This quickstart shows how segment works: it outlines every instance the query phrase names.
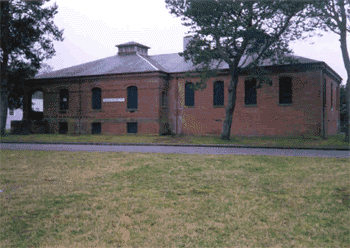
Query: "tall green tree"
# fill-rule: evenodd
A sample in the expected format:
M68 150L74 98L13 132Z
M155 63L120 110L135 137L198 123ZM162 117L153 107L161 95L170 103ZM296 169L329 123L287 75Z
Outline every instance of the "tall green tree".
M52 20L56 14L58 6L56 4L48 5L49 0L24 1L18 0L6 0L0 2L0 27L1 31L0 44L1 76L0 115L0 129L1 135L4 135L9 104L13 107L20 105L20 99L23 95L23 84L26 79L34 76L40 67L43 60L51 58L55 53L53 45L53 40L63 41L63 30L59 30Z
M350 61L349 52L347 48L347 39L350 32L350 4L349 0L318 0L313 3L315 8L311 8L310 17L315 18L319 21L318 27L326 31L330 31L335 33L339 36L340 46L342 54L343 61L347 74L345 103L346 108L345 115L345 143L350 141L349 133L350 135Z
M182 55L186 60L190 60L201 72L202 84L208 76L215 74L211 68L220 68L220 63L225 62L228 66L231 77L228 94L228 104L226 108L221 137L223 139L230 139L232 120L236 102L236 93L239 75L242 69L249 69L258 76L260 85L266 81L263 73L258 66L261 61L268 58L275 62L281 62L284 54L291 53L287 43L302 38L304 32L312 30L311 26L305 25L305 9L309 6L307 1L291 1L273 0L269 1L217 0L164 0L170 13L182 19L184 25L189 27L193 38Z

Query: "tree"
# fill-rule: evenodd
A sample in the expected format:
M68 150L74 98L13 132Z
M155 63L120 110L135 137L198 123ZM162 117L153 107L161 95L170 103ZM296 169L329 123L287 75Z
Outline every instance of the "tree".
M193 38L189 43L184 52L180 54L187 60L191 60L201 73L201 81L198 87L203 87L205 79L215 74L223 61L228 65L231 78L228 95L228 106L226 107L221 139L230 139L232 120L236 102L236 92L239 75L243 68L248 69L259 79L259 86L268 81L259 65L262 60L269 58L276 63L281 62L285 54L292 53L287 44L293 40L302 38L303 32L313 30L305 25L305 9L310 5L305 1L252 1L234 0L230 1L224 0L164 0L170 13L182 18L183 24L190 27Z
M57 11L57 4L50 6L46 4L51 0L22 1L18 0L9 0L7 1L0 1L0 26L1 30L0 45L1 73L0 113L0 129L1 135L4 135L7 116L7 110L8 106L18 108L21 104L21 98L24 95L23 86L25 79L32 77L36 74L43 60L51 58L55 53L52 40L63 41L63 30L59 30L57 26L53 23L53 19Z
M52 72L53 71L53 67L49 65L46 63L42 63L38 72L36 75L41 75Z
M311 18L317 18L320 23L319 27L326 31L332 31L340 36L340 44L342 55L343 61L347 74L345 105L346 106L345 117L345 142L350 142L349 132L350 134L350 63L349 52L347 49L347 33L350 32L350 5L349 0L319 0L314 3L314 7L309 14Z

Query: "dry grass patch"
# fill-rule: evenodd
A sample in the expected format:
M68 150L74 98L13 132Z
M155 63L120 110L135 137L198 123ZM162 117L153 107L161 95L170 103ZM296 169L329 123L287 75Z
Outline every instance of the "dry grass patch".
M303 158L258 156L149 154L62 152L1 151L0 181L1 221L0 240L0 247L110 247L127 246L156 247L186 247L190 246L211 247L253 246L264 247L314 246L319 247L347 247L349 243L349 199L350 191L348 159Z

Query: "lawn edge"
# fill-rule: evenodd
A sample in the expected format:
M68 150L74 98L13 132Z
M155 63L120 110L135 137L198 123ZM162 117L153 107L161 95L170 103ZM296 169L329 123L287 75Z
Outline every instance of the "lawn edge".
M164 143L122 143L100 142L52 142L30 141L0 141L0 143L9 143L32 144L51 144L84 145L93 145L116 146L166 146L189 147L214 147L237 148L250 148L273 149L287 149L310 150L333 150L346 151L350 151L350 146L349 148L327 147L304 147L282 146L263 146L241 145L219 144L186 144Z

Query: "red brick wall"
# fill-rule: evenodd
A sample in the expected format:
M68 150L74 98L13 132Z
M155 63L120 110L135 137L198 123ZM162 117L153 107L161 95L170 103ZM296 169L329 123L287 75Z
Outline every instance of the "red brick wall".
M58 121L69 121L69 133L79 132L77 126L79 119L79 115L82 118L83 128L82 132L91 133L91 122L101 122L102 129L102 133L117 134L123 134L127 133L127 122L138 122L138 132L142 133L159 134L159 122L160 114L159 109L160 95L164 82L158 75L146 76L140 75L132 76L120 76L116 78L109 78L92 80L70 81L66 82L62 81L44 87L44 118L50 120L50 126L51 132L58 133ZM101 88L102 93L100 98L125 98L124 102L102 102L102 106L101 110L92 110L92 94L91 90L96 87ZM127 87L134 86L138 87L138 110L132 113L127 110ZM62 88L68 88L69 92L69 110L65 113L60 113L59 108L59 90ZM81 116L79 110L79 88L81 88Z
M102 122L102 133L109 134L127 134L127 122L138 122L138 133L157 134L165 132L165 126L169 124L172 133L197 134L203 135L208 134L221 135L225 113L228 100L228 89L230 78L227 74L208 80L206 89L195 91L195 107L184 107L185 95L184 88L185 82L195 82L199 79L184 79L183 74L173 75L168 79L162 73L145 74L121 75L97 79L65 80L57 80L51 83L43 84L44 100L44 118L49 121L51 133L58 133L58 122L63 121L69 122L69 133L91 133L91 122ZM244 101L244 81L247 76L240 76L237 88L237 99L233 119L231 134L243 136L282 136L305 135L320 135L322 123L322 87L323 77L326 77L327 101L326 116L327 120L326 131L327 135L337 133L337 123L339 116L339 86L327 75L318 70L305 72L276 74L268 75L272 80L272 85L263 85L257 92L257 106L245 106ZM293 91L293 104L279 105L279 79L282 75L292 77ZM125 98L124 102L102 102L101 110L92 110L92 88L99 87L102 91L102 99L109 98ZM221 107L213 106L213 83L222 80L225 84L225 106ZM138 86L138 110L132 113L127 110L127 86ZM59 112L59 92L61 88L69 88L69 110L65 113ZM162 90L166 90L168 98L166 106L161 106ZM333 111L330 105L330 92L331 82L333 86ZM81 113L80 110L80 89L81 91Z
M326 127L326 133L327 135L331 135L336 134L338 130L339 113L339 87L335 81L327 75L324 75L326 82L326 118L327 122ZM333 90L330 89L333 88Z
M277 74L270 75L272 82L272 86L266 85L257 90L257 106L245 106L244 101L244 81L246 77L240 76L237 88L237 97L236 106L233 117L232 131L232 135L253 136L265 136L307 135L318 135L320 131L321 115L321 103L320 80L321 74L318 70L314 72L308 72ZM222 130L222 125L225 114L225 107L213 107L213 83L220 80L225 82L225 106L227 105L228 97L228 87L230 80L229 76L223 76L209 80L206 87L203 91L199 90L195 92L195 107L184 107L184 84L188 81L196 82L196 79L188 80L182 78L172 79L171 98L171 118L173 126L176 126L176 119L180 119L182 123L178 124L178 130L183 133L188 134L220 134ZM279 105L279 76L291 76L293 84L293 103L289 105ZM178 84L179 90L179 99L178 108L179 116L176 118L176 83Z

